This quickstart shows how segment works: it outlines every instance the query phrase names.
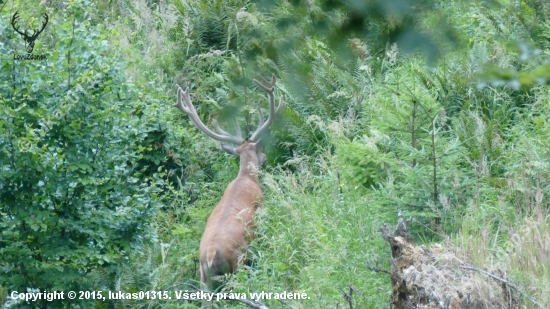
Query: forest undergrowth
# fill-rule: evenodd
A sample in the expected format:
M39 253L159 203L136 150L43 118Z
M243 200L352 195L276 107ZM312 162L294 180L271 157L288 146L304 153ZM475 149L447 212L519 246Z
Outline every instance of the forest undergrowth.
M69 45L70 19L77 15L81 22L107 21L96 29L99 35L91 39L81 28L73 40L91 46L104 42L123 73L124 89L134 89L124 99L131 103L116 113L140 117L143 134L132 139L136 152L131 183L138 183L154 198L142 204L156 211L146 212L149 230L120 253L121 259L105 268L92 266L86 274L88 286L111 291L192 290L199 287L199 243L209 214L238 170L238 162L192 126L188 119L171 106L176 100L175 84L190 87L201 118L210 125L215 117L225 127L235 115L248 133L257 121L256 106L267 106L267 99L253 87L252 79L259 75L278 75L277 94L285 97L286 106L273 127L266 151L269 164L259 173L265 198L255 221L257 237L248 250L252 265L244 265L226 280L224 290L238 293L283 292L307 293L307 300L262 300L270 308L389 308L392 294L389 272L391 251L379 230L385 222L395 226L399 218L411 218L410 232L416 244L440 244L468 265L487 271L520 288L518 308L550 308L550 229L549 224L550 165L549 44L550 6L543 1L451 1L433 1L431 9L415 13L413 22L397 13L363 24L372 35L336 39L320 30L340 27L347 17L341 10L329 10L323 1L291 2L188 0L87 1L75 0L64 6L46 8L57 12L84 5L87 13L63 15L66 23L59 26ZM391 31L411 24L428 36L439 57L409 47L408 41L391 40ZM195 308L200 303L162 300L95 302L89 306L100 308ZM1 15L5 21L16 8L26 8L22 1L8 2ZM226 301L216 304L222 308L248 308L242 303ZM0 300L7 298L11 285L0 282ZM60 43L50 34L43 48ZM444 18L452 33L438 31Z

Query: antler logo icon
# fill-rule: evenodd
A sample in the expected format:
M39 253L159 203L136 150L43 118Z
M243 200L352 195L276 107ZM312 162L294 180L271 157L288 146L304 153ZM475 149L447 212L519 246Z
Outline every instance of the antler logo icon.
M26 43L26 47L27 53L31 54L34 48L35 42L39 34L43 31L47 24L49 19L48 15L44 12L44 20L45 20L40 29L34 29L32 35L28 35L26 30L23 32L19 30L19 25L18 27L17 22L20 17L17 11L12 17L11 22L13 29L22 36L23 39Z

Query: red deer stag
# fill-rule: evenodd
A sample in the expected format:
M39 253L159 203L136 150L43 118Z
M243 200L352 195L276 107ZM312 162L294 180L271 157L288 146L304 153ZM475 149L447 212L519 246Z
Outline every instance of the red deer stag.
M174 106L188 115L196 127L212 138L223 143L222 148L227 152L240 157L240 164L238 176L227 187L222 198L211 214L207 222L205 231L200 242L200 262L201 284L210 291L214 291L219 285L213 282L213 277L233 273L238 265L239 258L247 254L249 237L253 237L253 221L258 203L263 197L259 182L257 169L266 162L266 157L259 143L266 131L273 122L275 116L283 107L283 97L281 97L276 110L274 103L274 87L277 79L274 74L271 83L260 77L262 83L254 78L254 83L267 92L269 104L269 115L265 122L260 112L260 125L249 139L243 139L242 134L236 119L236 135L231 135L216 126L219 133L214 132L205 126L199 117L190 97L189 87L184 92L178 84L178 101ZM185 106L181 101L185 101Z

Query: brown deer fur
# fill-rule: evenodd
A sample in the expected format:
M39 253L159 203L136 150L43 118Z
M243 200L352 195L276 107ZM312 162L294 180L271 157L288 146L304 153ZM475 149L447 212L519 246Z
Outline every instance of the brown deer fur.
M257 207L263 197L259 182L257 171L265 160L264 154L258 151L255 143L247 141L235 149L240 158L240 169L237 177L228 186L222 198L209 217L200 245L200 264L201 280L211 292L220 285L213 281L212 277L234 272L240 260L244 262L249 240L253 235L253 221Z

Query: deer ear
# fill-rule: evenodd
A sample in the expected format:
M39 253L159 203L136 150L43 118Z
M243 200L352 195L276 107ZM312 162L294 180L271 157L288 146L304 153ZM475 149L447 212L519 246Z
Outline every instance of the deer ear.
M265 165L266 161L267 161L267 157L264 152L264 148L259 142L255 144L256 148L255 149L256 155L258 159L258 165L261 166Z
M233 145L227 144L222 144L221 146L224 151L228 153L233 155L237 155L236 150L236 149Z
M261 166L265 165L265 164L267 160L267 156L262 152L260 152L258 156L258 165Z

